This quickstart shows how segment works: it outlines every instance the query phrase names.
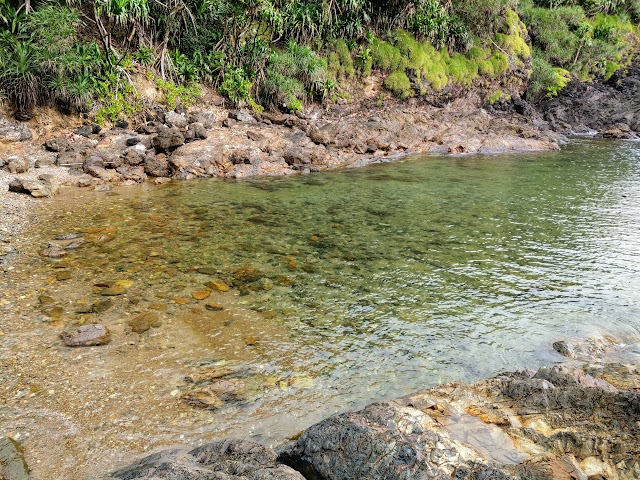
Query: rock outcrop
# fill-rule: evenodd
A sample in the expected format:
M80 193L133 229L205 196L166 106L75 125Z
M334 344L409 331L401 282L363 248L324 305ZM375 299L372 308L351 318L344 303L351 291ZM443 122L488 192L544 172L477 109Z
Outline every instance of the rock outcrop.
M308 429L293 446L285 449L280 456L282 461L304 473L306 478L316 480L365 479L443 479L480 478L562 480L596 478L621 479L640 479L640 428L637 423L640 413L640 392L625 391L576 367L559 366L551 368L507 374L472 385L457 384L426 390L398 400L373 404L362 410L332 417Z
M527 370L504 374L472 384L454 383L421 391L399 399L375 403L357 411L336 415L308 428L298 439L280 449L277 458L271 449L253 443L233 440L219 441L191 451L179 450L155 454L112 474L109 479L229 479L386 480L470 479L519 480L630 480L640 478L640 365L637 352L627 350L610 339L597 339L581 347L574 343L569 350L580 353L589 363L579 364L575 361L533 371ZM627 358L630 364L609 363L617 358Z
M559 96L544 103L539 107L552 128L558 132L597 135L607 138L630 139L637 138L640 134L640 66L635 66L626 70L622 70L605 83L598 82L588 83L575 79L564 89L560 92Z

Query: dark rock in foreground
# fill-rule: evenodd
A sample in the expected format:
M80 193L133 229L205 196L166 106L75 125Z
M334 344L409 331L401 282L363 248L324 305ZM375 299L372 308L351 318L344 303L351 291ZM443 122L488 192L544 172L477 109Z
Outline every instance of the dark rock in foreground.
M276 454L271 448L248 441L236 440L224 440L205 445L190 451L178 449L158 453L145 458L128 467L115 472L106 479L129 480L156 479L191 480L305 480L302 475L288 467L277 463Z
M600 478L640 479L640 391L621 391L606 381L593 377L576 367L559 366L552 368L508 374L472 385L454 384L421 392L399 400L374 404L359 411L335 416L309 428L295 444L281 452L280 460L302 472L306 478L314 480L382 479L521 479L560 480Z
M223 440L190 451L177 449L152 455L112 474L106 479L129 480L147 479L200 480L222 479L273 480L305 479L310 480L441 480L450 479L495 480L640 480L640 357L636 348L605 337L578 342L557 342L582 356L588 363L573 362L545 368L508 373L472 384L454 383L421 391L403 398L371 404L363 409L334 416L308 428L297 440L281 448L278 455L270 448L249 441ZM193 377L194 384L205 377L215 379L225 376L229 371L217 368L202 377Z

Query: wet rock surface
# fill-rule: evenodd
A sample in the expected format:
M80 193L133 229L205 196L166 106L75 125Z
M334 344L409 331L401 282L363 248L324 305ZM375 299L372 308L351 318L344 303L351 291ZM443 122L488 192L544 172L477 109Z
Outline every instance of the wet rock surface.
M608 341L609 347L598 350L585 364L567 363L532 371L527 370L504 374L472 384L454 383L425 390L394 400L375 403L357 411L336 415L310 427L296 440L278 450L278 458L270 448L244 441L222 440L190 451L176 450L154 454L114 473L108 478L129 479L147 478L168 479L237 478L304 478L308 480L373 480L446 479L557 480L640 479L640 376L637 353L632 364L606 363L613 356L617 356L618 345ZM250 389L251 372L233 364L216 364L196 368L186 379L191 388L182 400L199 402L201 408L218 408L225 403L224 395L232 395L236 401ZM583 349L589 351L590 345L607 343L602 339L588 339ZM231 477L211 475L211 469L216 472ZM301 378L287 383L295 388L296 382Z
M154 454L118 471L103 479L132 480L144 479L219 480L305 480L301 474L284 465L277 463L276 454L271 448L250 441L234 440L223 440L207 444L191 451L177 449Z

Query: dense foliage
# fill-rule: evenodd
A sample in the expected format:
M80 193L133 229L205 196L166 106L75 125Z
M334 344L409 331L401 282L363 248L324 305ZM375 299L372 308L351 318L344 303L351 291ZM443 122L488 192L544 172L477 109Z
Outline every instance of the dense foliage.
M69 111L93 111L101 121L139 114L144 106L134 87L133 77L144 76L156 85L171 105L193 101L199 82L215 87L234 105L295 111L311 100L335 101L349 96L365 78L377 74L387 89L402 99L418 95L443 95L477 86L486 89L487 98L503 98L502 90L528 81L530 98L537 100L556 93L574 75L586 80L609 76L632 61L637 49L640 0L388 0L71 0L67 3L51 0L0 0L0 94L21 112L39 105L55 105Z

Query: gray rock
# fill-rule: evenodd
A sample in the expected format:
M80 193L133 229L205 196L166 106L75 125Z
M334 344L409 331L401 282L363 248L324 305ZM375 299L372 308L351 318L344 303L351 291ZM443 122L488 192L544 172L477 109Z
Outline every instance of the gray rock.
M176 112L172 110L165 114L165 122L167 125L175 127L179 129L185 129L188 124L187 118L183 115Z
M155 155L151 154L147 154L144 161L144 170L147 175L154 177L167 177L170 175L170 171L169 162L165 154L161 154Z
M205 129L211 129L215 126L216 122L216 114L212 112L208 111L202 111L189 116L189 124L196 123L200 123L204 125Z
M198 140L207 138L207 132L205 127L202 123L196 122L189 125L188 129L185 135L185 140Z
M240 111L230 111L228 115L229 115L229 119L230 118L242 123L249 123L253 124L257 122L256 118L250 113L246 111L242 110Z
M144 166L134 166L124 165L117 168L116 171L122 175L125 180L136 181L134 182L140 183L144 181L147 177L144 171Z
M56 163L56 155L52 152L39 152L34 155L35 159L33 163L35 168L41 168L54 166Z
M110 342L110 332L103 324L89 324L74 328L66 331L61 334L61 338L65 344L70 347L79 347L104 345Z
M251 130L247 131L247 137L251 140L257 142L262 142L266 140L266 137L260 133L255 131Z
M263 113L263 119L269 120L272 123L276 125L284 125L287 121L289 119L290 115L286 114L272 113L268 112L267 113Z
M140 480L144 479L167 480L305 480L301 474L286 466L277 463L275 452L270 448L250 441L234 440L221 440L203 446L190 451L178 449L157 453L113 473L107 478L122 480Z
M131 166L137 166L143 164L145 160L146 156L143 149L135 148L135 147L127 150L124 156L124 164Z
M45 175L41 175L38 180L19 178L12 181L9 185L9 191L17 193L30 194L32 197L37 198L49 197L55 194L59 188L52 177Z
M29 170L30 166L29 160L15 156L11 156L6 160L7 164L7 169L10 173L14 174L18 174L25 173Z
M235 120L231 118L227 118L222 121L222 126L227 128L231 128L237 123L236 120Z
M48 140L44 143L45 148L49 151L54 152L67 152L70 148L70 143L66 138L62 137L55 137L57 138L52 138Z
M134 146L140 143L140 138L138 137L131 137L126 140L126 145L129 146Z
M119 120L115 122L114 127L116 128L123 129L127 129L129 126L129 122L125 120Z
M75 129L74 132L75 134L83 136L88 138L92 135L93 131L93 130L92 126L88 125L84 125Z
M116 171L110 169L106 169L101 167L97 165L92 165L87 168L87 173L106 182L117 182L122 180L122 175Z
M0 436L0 480L29 480L29 469L25 461L20 444L9 438Z
M0 143L9 143L25 141L32 139L32 134L26 124L8 123L4 125L0 125Z
M82 167L84 172L87 173L89 172L90 168L94 166L98 167L103 168L105 167L103 158L97 155L90 155L84 162Z
M153 138L151 143L152 147L161 152L171 151L185 143L185 139L182 133L177 128L173 127L159 131L157 135Z

